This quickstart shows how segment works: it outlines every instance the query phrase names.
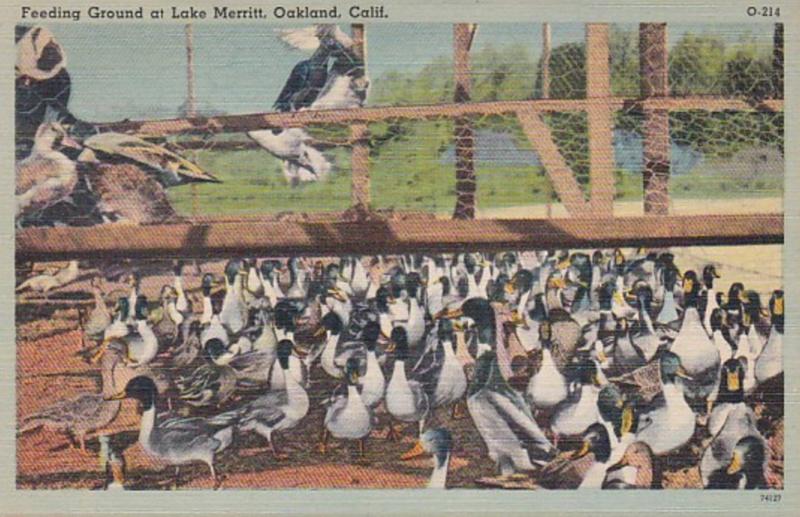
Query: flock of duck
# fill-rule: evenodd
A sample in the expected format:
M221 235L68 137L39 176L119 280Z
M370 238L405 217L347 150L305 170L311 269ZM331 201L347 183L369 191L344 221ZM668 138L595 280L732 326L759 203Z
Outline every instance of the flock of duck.
M141 292L138 271L127 276L128 288L111 309L106 304L100 277L91 282L96 305L81 318L87 361L100 362L103 390L67 399L20 421L19 434L43 427L67 433L83 448L88 435L99 434L118 416L123 398L136 399L142 412L138 440L145 452L176 468L192 463L205 463L217 487L222 479L215 460L224 449L236 449L239 435L259 434L276 458L281 459L280 436L306 424L321 379L334 379L338 386L327 394L319 444L308 445L326 454L332 441L352 443L363 454L370 438L415 435L419 443L400 457L433 456L429 487L446 487L451 454L460 438L445 427L446 416L469 418L485 444L485 461L495 464L500 481L531 479L542 488L660 488L660 469L678 457L697 465L706 488L764 488L768 486L770 449L757 424L755 405L765 401L782 414L784 293L776 289L764 305L759 294L736 282L723 294L715 266L680 272L671 253L639 250L626 256L620 249L590 253L558 251L327 258L231 259L220 277L205 273L198 294L184 288L184 265L177 261L155 304ZM101 451L115 487L125 485L123 456L101 435ZM708 444L699 451L688 446L700 436Z

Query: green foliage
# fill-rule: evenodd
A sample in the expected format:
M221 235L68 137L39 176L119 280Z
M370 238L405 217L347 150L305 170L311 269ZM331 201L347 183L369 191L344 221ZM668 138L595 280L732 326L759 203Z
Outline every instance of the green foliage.
M670 90L673 95L710 94L720 92L721 80L724 72L725 52L724 42L718 36L698 35L687 33L672 48L669 55L669 80Z

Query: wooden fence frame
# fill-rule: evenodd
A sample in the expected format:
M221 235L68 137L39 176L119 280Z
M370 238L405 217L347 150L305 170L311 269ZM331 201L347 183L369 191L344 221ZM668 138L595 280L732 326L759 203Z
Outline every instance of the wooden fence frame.
M88 228L31 228L17 231L17 258L24 261L101 256L152 257L164 255L211 256L235 253L337 253L457 249L469 246L478 248L565 247L626 245L679 245L783 242L783 213L727 216L667 216L669 203L669 111L688 110L723 111L783 111L783 99L771 99L754 103L750 99L707 96L670 97L667 84L666 24L640 24L641 98L625 98L611 95L609 61L609 25L591 23L586 25L586 98L488 102L469 102L469 49L475 31L472 24L454 24L454 71L457 88L454 103L446 104L198 117L102 124L104 129L153 137L192 133L219 133L328 124L350 125L352 155L351 204L358 220L321 222L231 221L145 226L107 226ZM456 121L457 182L462 184L453 220L405 220L370 218L370 196L368 124L388 120L421 120L448 117ZM515 115L538 156L555 191L571 217L566 219L528 220L474 220L475 179L472 160L474 140L469 119L488 115ZM635 110L644 113L644 212L662 217L614 217L613 114L619 110ZM590 192L588 201L542 117L548 113L586 111L589 135ZM366 34L363 26L353 26L353 35L361 52L366 52ZM471 191L462 187L472 181Z

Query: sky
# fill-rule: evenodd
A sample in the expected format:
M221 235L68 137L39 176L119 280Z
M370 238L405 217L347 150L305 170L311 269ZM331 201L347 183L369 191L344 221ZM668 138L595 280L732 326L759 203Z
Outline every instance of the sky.
M98 122L118 120L174 117L186 96L186 57L184 29L182 25L164 24L90 24L58 23L48 25L66 51L68 69L74 81L70 109L81 119ZM200 110L211 108L233 114L269 111L294 64L308 56L307 52L287 48L278 38L278 27L273 25L197 24L194 30L196 96ZM413 72L438 57L452 55L452 25L441 23L413 24L388 23L367 26L368 74L376 82L388 71ZM527 46L537 58L541 50L541 24L480 24L473 46L475 50L490 45L496 48L518 43ZM749 35L761 44L772 45L772 25L713 25L681 24L668 26L670 47L686 32L717 34L730 43ZM584 40L584 25L575 23L555 23L551 25L553 47L567 42ZM635 30L635 24L623 28Z

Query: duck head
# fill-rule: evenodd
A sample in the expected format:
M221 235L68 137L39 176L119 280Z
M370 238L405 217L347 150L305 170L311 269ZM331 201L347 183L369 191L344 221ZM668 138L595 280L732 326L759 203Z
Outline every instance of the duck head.
M124 390L106 398L109 400L119 400L127 398L136 399L139 403L140 411L146 411L154 407L156 398L158 392L155 382L148 376L138 376L128 381Z
M204 346L203 353L204 357L211 362L215 363L219 363L220 359L229 351L226 346L219 338L212 338L207 341Z
M626 259L621 249L617 248L613 252L613 265L614 269L617 274L623 274L626 264Z
M779 332L783 333L784 323L784 290L774 290L769 302L769 308L771 316L771 323Z
M80 150L83 146L74 139L70 137L65 127L59 122L53 121L43 123L38 127L34 137L34 147L35 151L40 152L50 151L60 147L66 147Z
M389 349L394 352L395 360L402 361L406 361L409 357L409 347L407 333L405 328L401 326L393 328L390 337L390 342Z
M130 305L129 301L127 297L121 297L117 300L114 312L119 321L125 321L129 318L130 312Z
M380 326L377 322L371 321L364 326L362 333L362 338L368 351L373 353L376 349L377 341L380 335Z
M744 305L743 322L746 327L757 322L758 322L765 311L762 307L760 296L756 291L749 290L742 293L742 300Z
M746 366L742 360L740 360L745 358L730 358L722 366L721 370L720 383L716 402L721 403L729 402L734 403L742 402L744 399L744 381Z
M676 382L676 378L681 378L687 380L692 380L692 377L690 376L682 365L679 357L675 354L668 351L661 352L660 363L660 371L662 382L666 384Z
M440 342L453 342L454 338L453 331L453 324L451 320L447 319L440 319L437 323L437 336Z
M243 262L239 259L232 259L227 262L225 268L225 277L228 285L233 285L238 277L240 273L243 269Z
M574 366L574 375L581 385L587 386L592 385L600 387L601 383L600 373L594 360L587 356L578 361Z
M375 296L375 301L376 307L380 313L384 313L388 312L389 308L390 292L385 286L382 286L377 289Z
M697 308L699 292L700 292L700 285L696 273L691 270L685 272L683 279L683 302L684 308L692 307Z
M594 454L596 462L605 463L610 458L611 452L611 443L607 428L601 424L595 423L588 427L583 433L579 448L573 451L569 456L570 459L576 460L581 458L590 453Z
M438 468L443 468L446 464L452 449L453 440L450 431L445 428L436 428L428 430L422 434L413 448L401 456L401 460L407 460L427 454L433 456L435 462L434 466Z
M606 421L612 424L615 434L619 438L628 433L636 433L638 426L637 409L636 400L630 399L616 386L612 384L606 384L601 390L598 396L597 406L602 418Z
M766 455L765 447L763 443L758 437L752 436L747 436L737 442L732 455L731 460L726 469L726 474L730 476L736 476L739 480L743 477L746 481L745 488L766 488L764 472L764 467Z
M719 274L717 272L715 265L711 264L707 264L703 269L702 275L704 284L707 289L712 289L714 280L720 278Z
M289 332L294 332L296 328L296 320L300 313L300 311L296 304L289 300L284 299L277 303L274 312L274 323L276 328Z
M137 297L135 306L134 311L134 318L138 321L143 321L147 320L149 313L148 300L143 294Z
M603 282L597 289L599 308L603 311L608 311L612 310L612 304L614 295L616 288L615 283L611 281Z
M533 274L529 271L525 269L519 269L511 279L512 280L505 285L505 291L510 295L515 293L520 294L527 292L533 287L534 279Z
M355 357L350 356L347 360L345 366L345 377L346 381L349 386L357 386L359 382L359 378L360 374L359 372L360 366L359 360Z
M287 339L283 339L277 343L277 356L279 363L280 367L284 370L289 370L289 360L295 346L291 340Z
M214 285L214 277L210 273L206 273L203 277L201 283L201 287L204 297L210 297L212 289Z
M334 311L330 311L323 316L321 322L321 326L317 333L319 335L326 331L334 336L338 336L343 329L343 322L340 316Z
M545 320L540 323L538 328L539 340L543 348L550 350L552 347L552 326L550 320Z

